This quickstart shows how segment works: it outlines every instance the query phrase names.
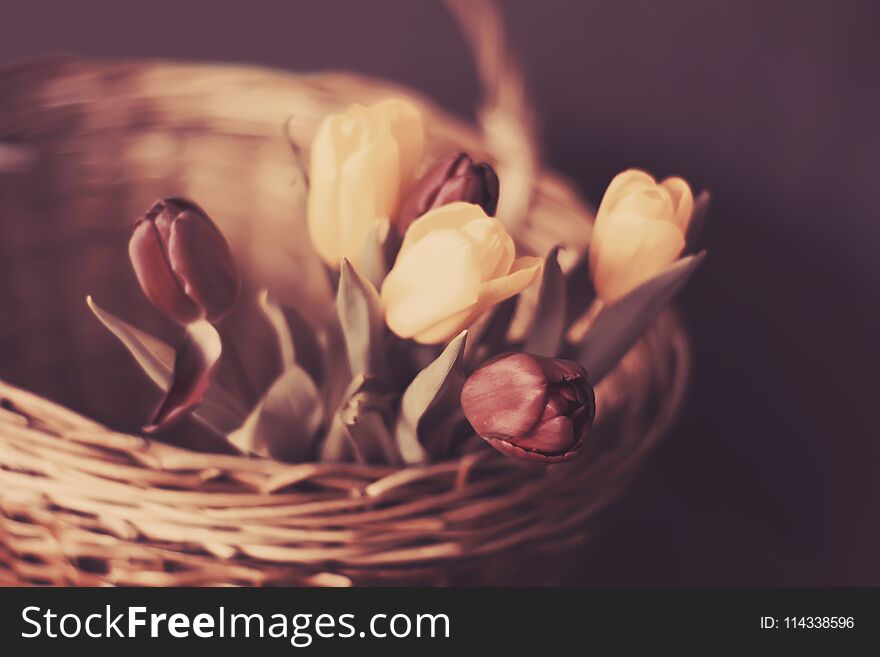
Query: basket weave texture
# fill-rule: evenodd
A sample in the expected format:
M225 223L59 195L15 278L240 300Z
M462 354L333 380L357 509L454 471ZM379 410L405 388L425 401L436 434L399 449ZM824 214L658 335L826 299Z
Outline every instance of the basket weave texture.
M406 95L424 111L429 157L460 149L494 162L504 158L494 137L446 114L418 95L383 82L342 74L302 76L249 68L145 62L95 62L67 59L28 64L0 75L0 137L28 150L33 161L22 171L0 171L0 310L0 376L18 385L0 383L0 584L103 585L312 585L548 583L589 536L598 512L621 490L681 407L689 363L689 348L674 312L668 309L597 389L598 414L593 436L575 462L547 467L520 464L490 450L429 466L405 468L325 463L284 464L262 459L196 451L197 439L184 436L174 446L110 429L134 430L158 394L138 379L134 367L88 313L81 299L87 293L147 330L166 331L138 292L123 250L131 223L156 197L178 194L196 198L216 219L242 265L247 289L267 287L318 317L329 296L319 266L293 220L301 204L291 182L293 163L283 126L297 143L308 144L320 118L355 101L368 103L393 95ZM540 254L564 242L563 267L571 268L586 248L592 214L563 179L547 171L536 172L527 218L508 224L523 251ZM232 315L229 325L255 344L268 337ZM59 398L85 416L47 400Z

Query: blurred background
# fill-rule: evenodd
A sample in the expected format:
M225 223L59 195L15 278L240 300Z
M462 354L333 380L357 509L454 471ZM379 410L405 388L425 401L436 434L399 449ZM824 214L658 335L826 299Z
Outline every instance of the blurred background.
M501 2L512 42L520 54L538 111L545 161L572 179L586 198L596 202L614 173L635 165L661 176L679 174L714 194L705 239L711 258L680 299L697 359L689 403L672 433L654 453L637 481L608 515L573 583L596 585L880 585L880 430L876 416L880 373L880 218L875 200L880 148L880 43L876 39L880 5L870 2L643 0ZM297 71L348 69L393 80L422 91L453 113L472 118L480 89L463 39L442 3L397 0L218 3L154 0L149 3L53 2L7 2L0 30L0 66L60 53L102 58L155 58L253 64ZM0 378L15 370L15 355L6 343L0 357ZM21 376L11 381L40 392L40 381ZM14 309L0 306L1 322Z

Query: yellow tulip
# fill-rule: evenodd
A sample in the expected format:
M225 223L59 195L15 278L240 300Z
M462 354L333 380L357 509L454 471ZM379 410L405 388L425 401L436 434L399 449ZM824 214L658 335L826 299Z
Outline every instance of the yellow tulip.
M402 100L392 99L370 106L353 105L344 112L326 117L318 127L312 146L310 168L310 186L307 211L309 233L316 250L326 263L338 269L343 257L357 265L369 230L377 219L391 219L396 212L402 193L411 182L422 157L424 138L421 116L412 105Z
M406 234L394 266L385 279L381 292L388 326L396 335L428 345L445 342L470 325L495 304L521 292L537 278L541 270L541 259L531 257L515 258L515 248L513 240L499 220L488 216L480 206L463 202L456 202L430 211L412 223Z
M590 269L598 297L606 302L614 301L662 271L676 260L682 252L694 205L692 192L687 182L680 177L670 177L658 183L649 173L631 168L617 175L608 186L597 213L590 245Z

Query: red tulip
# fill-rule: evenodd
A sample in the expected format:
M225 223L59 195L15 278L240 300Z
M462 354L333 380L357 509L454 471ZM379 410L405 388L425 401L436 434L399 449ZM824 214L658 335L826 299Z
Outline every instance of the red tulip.
M137 278L145 294L158 309L171 319L181 324L188 324L200 319L215 321L221 318L233 307L240 285L240 278L228 245L222 234L205 212L193 202L183 198L168 198L156 202L141 220L136 222L129 244L129 254Z
M480 205L489 216L494 216L497 207L499 192L499 183L498 178L491 166L485 163L477 164L465 153L454 153L437 160L419 180L415 182L403 200L398 215L397 225L399 232L403 234L412 221L434 208L458 201L462 201Z
M461 404L466 417L477 433L498 450L512 457L543 463L565 461L574 457L591 428L595 413L595 396L585 370L575 362L520 353L507 353L487 361L466 380L461 393Z

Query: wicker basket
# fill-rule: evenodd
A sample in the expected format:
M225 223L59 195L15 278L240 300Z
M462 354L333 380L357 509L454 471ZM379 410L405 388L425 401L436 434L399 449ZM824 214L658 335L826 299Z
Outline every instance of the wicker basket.
M0 75L0 139L19 156L17 167L0 167L0 310L0 375L43 396L0 382L0 584L169 585L551 583L590 534L596 516L624 486L681 406L688 368L688 346L674 313L667 310L597 389L599 412L593 437L575 462L548 467L525 466L489 450L453 461L411 468L320 463L295 464L199 451L192 435L182 435L175 446L108 429L106 424L132 431L158 394L142 383L128 359L89 315L81 299L88 292L135 323L160 332L167 330L139 295L123 251L131 222L155 197L181 193L199 199L229 236L250 288L268 285L317 314L327 296L318 267L294 221L299 202L291 184L293 161L282 126L305 145L321 116L354 101L367 102L393 94L409 95L425 112L430 156L459 148L496 162L514 167L522 152L499 132L469 127L406 90L348 75L301 76L248 68L136 62L113 63L58 59L15 68ZM511 226L523 250L541 254L560 241L567 245L565 266L572 266L587 244L591 214L565 182L550 171L521 169L532 183L527 219ZM106 423L102 425L45 398L56 398ZM482 116L491 129L491 104ZM511 102L500 92L494 103Z

